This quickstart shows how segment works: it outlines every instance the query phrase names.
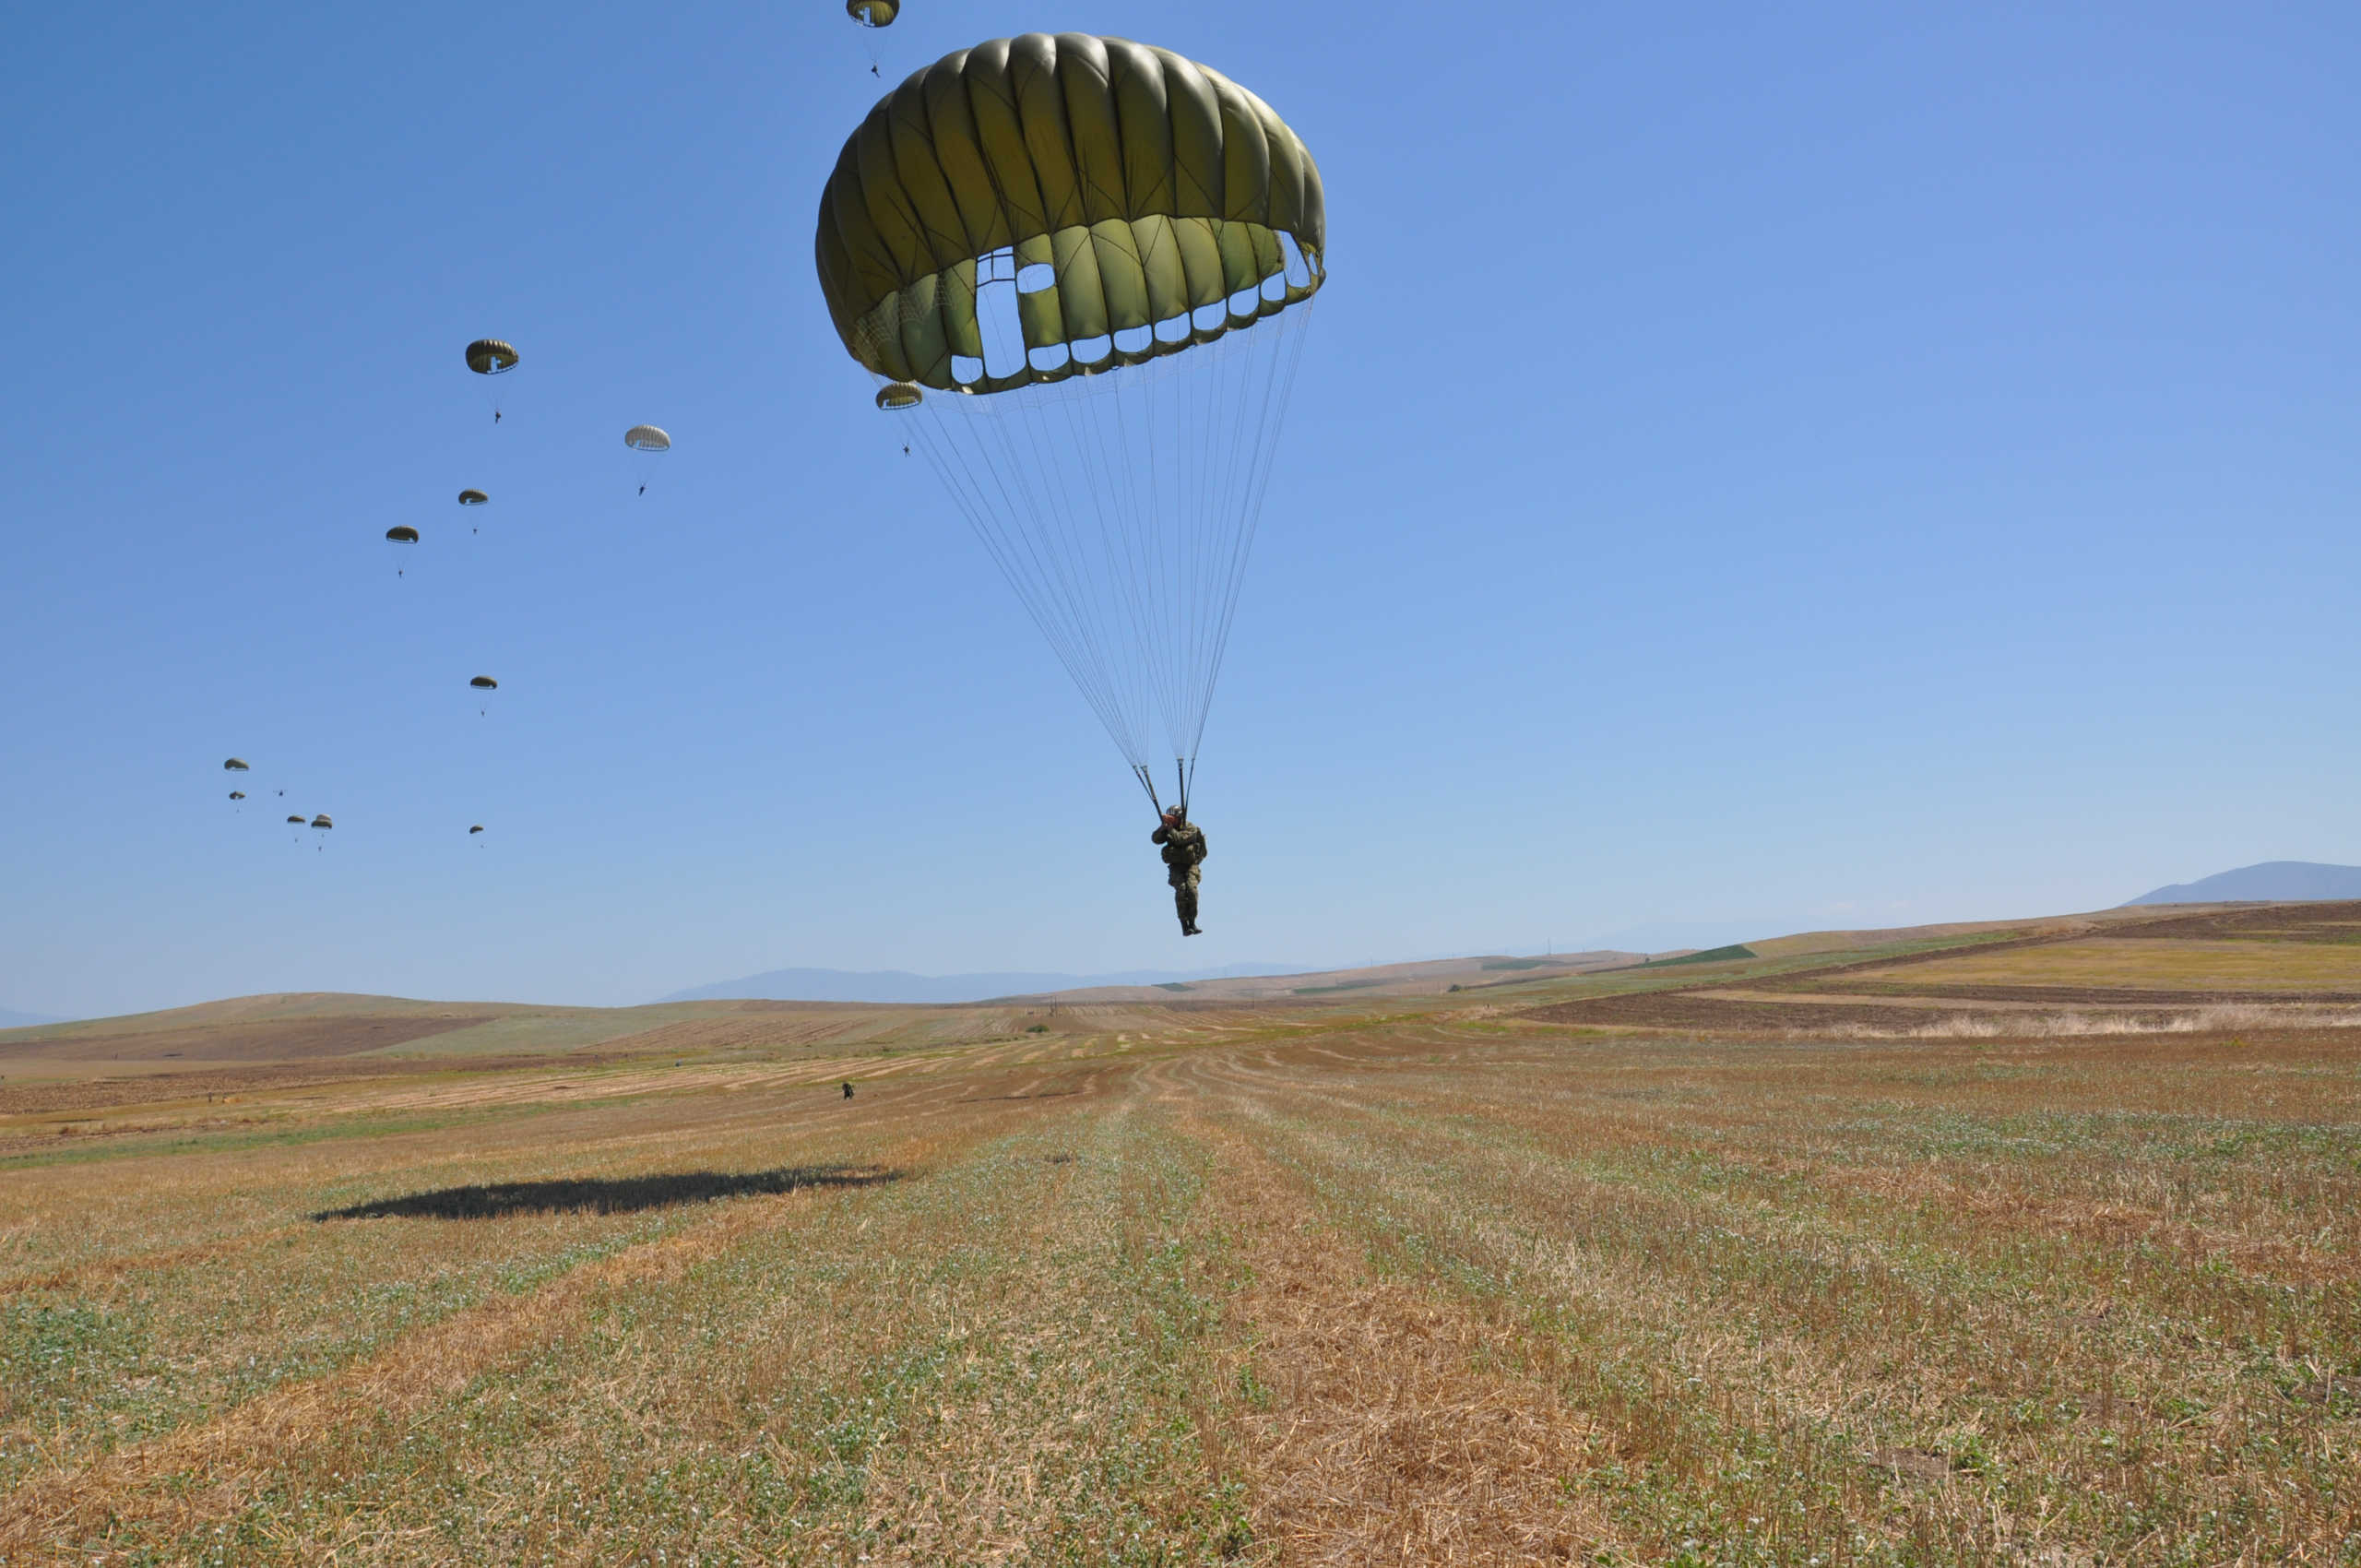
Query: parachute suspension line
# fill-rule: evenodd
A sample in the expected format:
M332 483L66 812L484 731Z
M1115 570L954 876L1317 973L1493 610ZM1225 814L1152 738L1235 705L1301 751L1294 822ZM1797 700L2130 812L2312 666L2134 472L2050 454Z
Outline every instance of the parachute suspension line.
M1105 551L1091 549L1082 533L1065 449L1048 428L1043 405L1059 398L1062 389L1050 386L1042 397L1019 398L1010 405L1029 436L1029 467L1057 486L1056 505L1044 506L1018 523L1037 554L1050 564L1060 600L1073 622L1107 692L1109 705L1122 716L1127 757L1139 754L1145 740L1134 720L1145 711L1144 680L1153 672L1120 657L1125 644L1108 623L1121 599L1115 585L1123 578L1116 563L1105 559Z
M1057 481L1062 505L1041 522L1056 530L1047 553L1068 565L1066 576L1081 589L1074 608L1089 623L1094 647L1113 684L1129 687L1117 701L1128 715L1145 712L1145 680L1154 674L1120 657L1121 648L1137 644L1138 588L1121 553L1112 548L1106 524L1105 488L1096 482L1080 484L1080 496L1088 503L1088 517L1074 494L1079 477L1068 454L1087 457L1089 444L1074 437L1073 388L1061 385L1043 388L1045 396L1019 405L1028 422L1034 463ZM1053 404L1066 411L1065 440L1050 423L1050 411ZM1119 612L1133 625L1133 636L1126 640L1112 622ZM1134 748L1145 740L1126 718Z
M1252 540L1257 533L1286 412L1290 404L1314 298L1281 314L1271 325L1286 328L1273 356L1272 374L1253 403L1253 449L1240 475L1245 489L1237 498L1242 521L1228 558L1209 654L1204 666L1208 671L1201 707L1195 720L1199 736L1209 712L1214 687L1223 662Z
M1135 516L1131 487L1119 482L1127 469L1108 448L1105 422L1088 420L1076 389L1063 388L1058 400L1085 468L1084 493L1091 498L1110 576L1134 647L1145 646L1153 622L1142 549L1143 533Z
M1170 712L1176 678L1168 611L1176 598L1165 577L1163 486L1157 436L1165 428L1158 419L1157 396L1169 374L1166 362L1154 362L1135 368L1145 373L1124 385L1122 372L1114 373L1109 396L1122 440L1127 478L1121 488L1132 507L1132 523L1136 531L1133 551L1134 581L1145 602L1136 647L1159 712Z
M1007 400L952 395L930 398L918 409L919 445L1059 659L1127 758L1140 755L1101 648L1076 615L1061 613L1061 606L1078 607L1081 601L1056 561L1043 562L1041 542L1025 530L1021 520L1039 511L1038 504L1003 426L1002 410L990 405ZM962 406L945 414L939 406L955 401Z
M1142 531L1137 524L1130 485L1121 482L1126 470L1108 449L1104 422L1091 420L1082 402L1083 391L1067 384L1047 389L1063 414L1071 447L1083 461L1082 492L1090 500L1097 538L1096 559L1102 564L1108 582L1108 600L1122 612L1129 647L1145 647L1152 623L1150 605L1153 596L1143 571ZM1133 665L1133 697L1145 699L1158 673L1152 660L1146 666ZM1144 737L1135 733L1127 760L1144 751ZM1136 700L1133 711L1145 713L1145 700ZM1135 683L1145 680L1148 684L1146 691Z
M1089 374L986 394L940 389L899 416L913 448L919 450L1153 801L1152 732L1161 722L1184 807L1272 466L1278 416L1296 376L1309 300L1190 348ZM990 373L1008 374L996 347Z

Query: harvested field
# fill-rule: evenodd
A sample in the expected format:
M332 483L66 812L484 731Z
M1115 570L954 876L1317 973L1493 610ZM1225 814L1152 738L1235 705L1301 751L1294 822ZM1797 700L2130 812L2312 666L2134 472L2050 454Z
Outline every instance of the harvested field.
M1994 954L1971 953L1916 965L1903 972L1913 988L1933 990L1953 984L2063 985L2099 988L2165 989L2206 992L2333 993L2342 998L2361 997L2361 944L2189 937L2172 939L2111 934Z
M948 1015L865 1051L720 1033L703 1054L388 1063L380 1075L255 1067L105 1087L104 1105L13 1102L0 1220L0 1562L806 1563L2351 1563L2361 1516L2361 1030L2267 1006L2206 1027L2076 1035L2042 1012L1996 1010L2012 1035L1882 1039L1841 1031L1880 1017L1923 1031L1946 1009L1772 992L1717 997L1715 980L1634 992L1630 974L1545 981L1541 1005L1150 1010L1134 1004L1060 1032L932 1044Z

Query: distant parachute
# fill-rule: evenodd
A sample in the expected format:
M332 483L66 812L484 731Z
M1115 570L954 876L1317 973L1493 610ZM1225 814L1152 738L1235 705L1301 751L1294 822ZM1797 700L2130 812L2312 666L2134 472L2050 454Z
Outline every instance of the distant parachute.
M851 18L865 28L881 29L891 25L899 14L899 0L846 0L846 12Z
M320 814L312 818L310 825L314 828L323 830L332 829L334 825L331 817L326 814Z
M654 455L659 455L669 452L671 446L671 438L660 428L647 424L639 424L630 428L623 435L624 444L634 451ZM647 481L643 481L637 492L643 496L647 487Z
M515 348L504 340L484 338L469 344L466 350L466 362L469 369L479 374L498 375L513 369L519 363L519 355Z
M488 494L482 491L471 488L462 490L457 496L458 504L464 506L476 506L487 504L489 500Z
M1169 51L1113 38L1032 33L946 54L882 99L847 142L821 196L814 244L820 288L847 352L884 384L876 404L906 420L896 434L921 450L1152 798L1151 765L1172 755L1185 804L1314 297L1326 280L1323 186L1310 151L1270 105L1219 74Z
M472 678L469 683L472 688L482 690L497 690L498 683L495 679L488 676L480 675Z
M466 350L466 362L471 372L487 376L497 376L512 370L520 362L520 356L512 345L501 339L484 339L470 343ZM501 422L502 411L495 398L492 412L495 425Z
M229 771L243 772L249 771L249 765L243 759L233 756L225 761L223 765L224 769Z
M229 798L232 801L242 801L247 798L244 792L241 790L233 790L229 792Z
M469 827L469 832L470 836L482 834L485 830L481 825L476 825Z
M301 814L291 814L285 819L288 824L300 826L305 825L308 819Z
M420 540L420 533L415 528L404 525L395 527L387 530L385 536L387 540L397 543L417 543Z

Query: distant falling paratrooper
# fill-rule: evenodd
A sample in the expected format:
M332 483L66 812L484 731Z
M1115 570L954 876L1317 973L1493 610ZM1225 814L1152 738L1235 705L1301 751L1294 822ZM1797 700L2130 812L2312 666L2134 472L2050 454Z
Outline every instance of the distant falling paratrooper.
M490 498L487 493L478 489L467 488L458 493L457 503L464 508L477 508L487 505ZM480 532L480 529L471 522L471 534Z
M890 27L899 16L900 0L845 0L844 7L847 15L863 29L873 31ZM870 75L883 77L873 44L870 51Z
M388 543L395 548L397 561L401 548L419 544L421 536L415 528L406 525L398 525L386 530L385 537ZM406 570L397 564L397 578L406 576Z
M470 679L469 687L481 694L487 694L498 690L498 682L493 678L487 675L478 675ZM480 717L488 714L488 707L480 707Z
M465 352L466 364L470 371L488 377L502 375L515 369L521 361L517 350L504 340L484 338L469 343ZM502 421L503 412L496 397L492 416L495 426Z
M650 424L637 424L626 431L623 437L625 446L635 452L658 456L670 452L672 440L664 430ZM644 496L648 484L643 481L638 487L638 493Z

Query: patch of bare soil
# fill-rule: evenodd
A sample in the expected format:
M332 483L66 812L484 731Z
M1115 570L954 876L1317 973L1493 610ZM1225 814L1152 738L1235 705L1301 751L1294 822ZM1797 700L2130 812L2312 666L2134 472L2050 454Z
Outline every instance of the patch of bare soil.
M2262 905L2246 908L2212 909L2197 913L2131 923L2106 932L2112 937L2148 939L2217 939L2270 940L2337 944L2361 944L2361 901Z
M2345 1005L2361 1003L2361 992L2329 991L2248 991L2081 986L1982 984L1948 984L1938 986L1895 985L1878 987L1903 995L1956 1000L1964 1003L2030 1003L2057 1005L2099 1007L2188 1007L2211 1005L2310 1004Z
M1889 1006L1805 1002L1788 1003L1732 999L1703 992L1657 992L1585 999L1525 1011L1514 1016L1543 1022L1585 1025L1681 1028L1714 1032L1784 1032L1801 1029L1826 1029L1847 1026L1902 1030L1926 1027L1935 1016L1925 1006ZM2005 1021L2006 1015L1986 1015Z

